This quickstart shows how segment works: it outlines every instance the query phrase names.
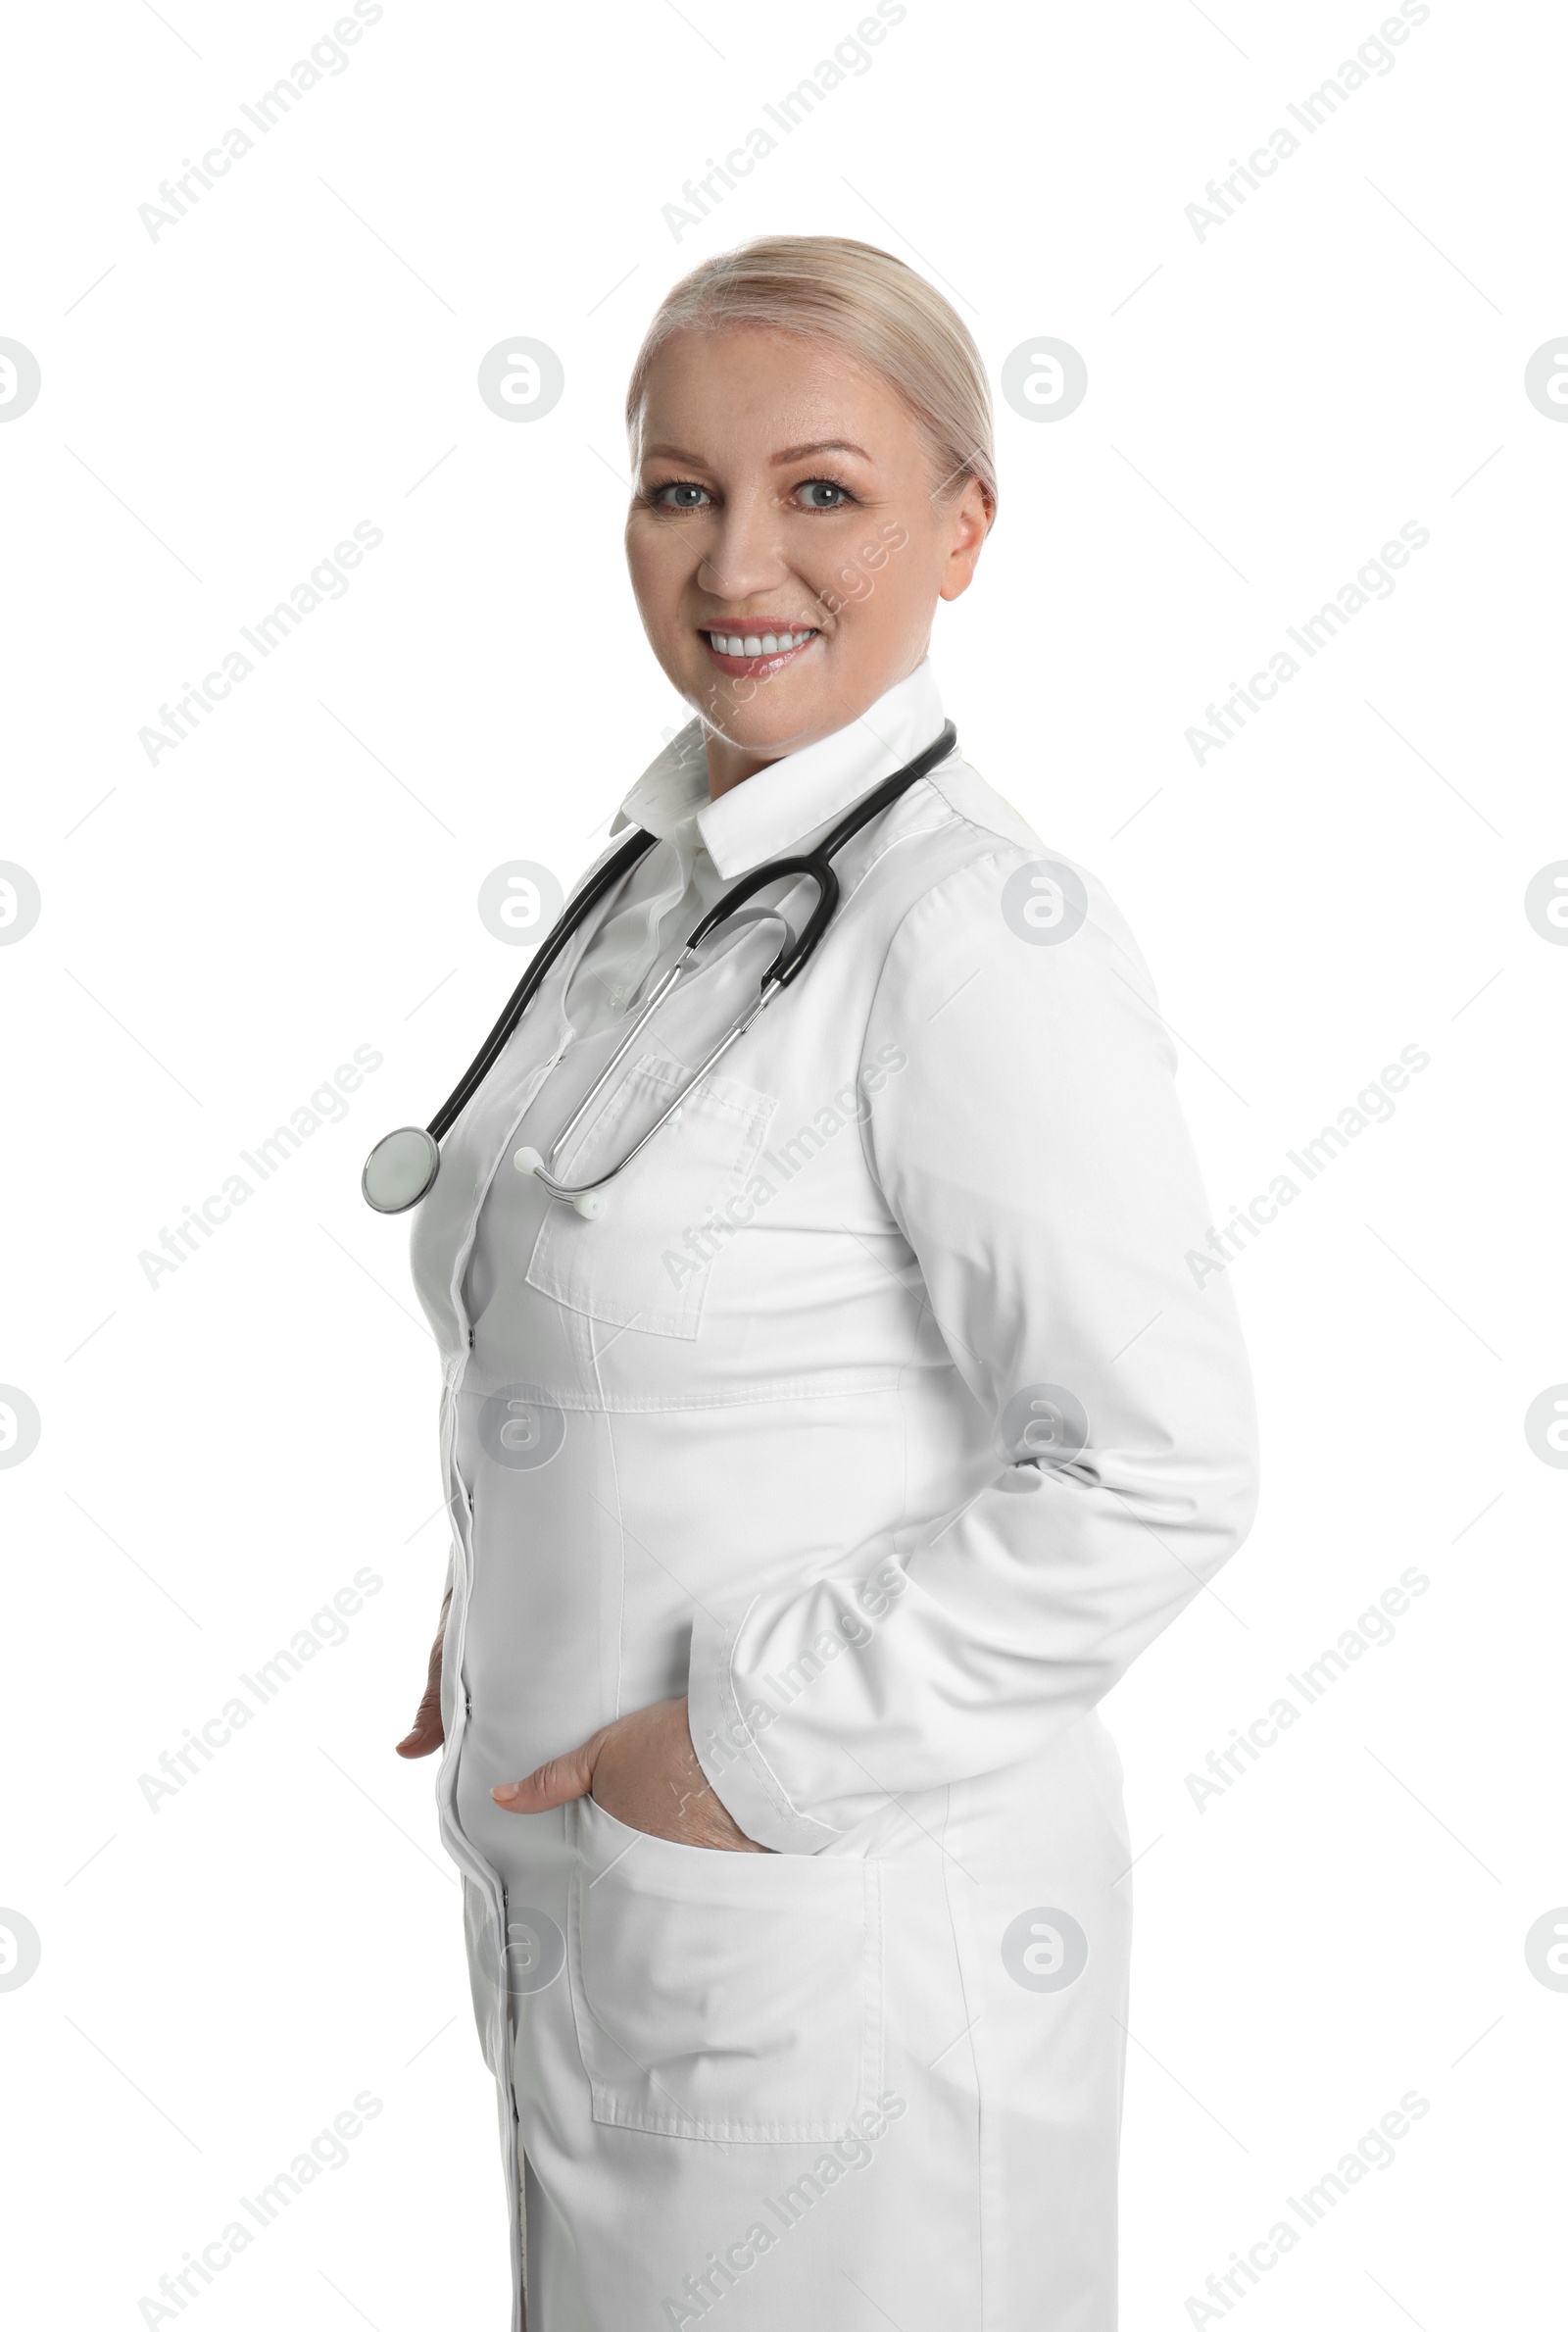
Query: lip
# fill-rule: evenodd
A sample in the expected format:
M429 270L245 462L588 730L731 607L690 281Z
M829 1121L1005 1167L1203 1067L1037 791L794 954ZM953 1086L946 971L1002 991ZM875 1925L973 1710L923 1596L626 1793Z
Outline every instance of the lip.
M710 627L698 626L698 634L711 663L728 676L754 679L773 675L800 659L816 646L822 636L819 630L813 630L808 638L790 650L753 657L723 654L713 648L710 635ZM744 629L755 631L760 627L754 621L749 621ZM800 626L782 623L774 628L789 630Z

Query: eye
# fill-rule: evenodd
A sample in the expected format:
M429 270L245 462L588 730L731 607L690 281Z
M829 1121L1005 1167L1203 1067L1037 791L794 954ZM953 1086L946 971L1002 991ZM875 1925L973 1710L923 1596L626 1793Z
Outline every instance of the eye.
M794 491L804 499L807 510L827 511L848 507L854 498L846 487L839 482L828 478L812 478L802 482ZM829 499L817 499L818 495Z
M655 507L666 510L694 511L703 507L709 490L691 481L678 480L665 482L652 489L649 498Z

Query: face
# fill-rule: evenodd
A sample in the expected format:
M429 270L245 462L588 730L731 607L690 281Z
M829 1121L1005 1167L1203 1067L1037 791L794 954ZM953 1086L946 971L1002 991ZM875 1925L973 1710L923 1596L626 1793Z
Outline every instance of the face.
M977 482L938 499L929 449L906 406L888 385L836 350L794 334L737 326L673 333L654 358L632 453L637 472L625 538L632 584L648 638L666 676L707 724L710 788L715 795L766 764L846 726L924 659L936 601L956 598L970 582L988 520Z

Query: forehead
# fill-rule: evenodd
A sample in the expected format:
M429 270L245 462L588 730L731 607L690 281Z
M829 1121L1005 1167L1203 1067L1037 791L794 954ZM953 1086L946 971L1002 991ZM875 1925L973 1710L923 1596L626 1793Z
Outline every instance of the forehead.
M915 435L912 415L888 383L845 349L799 334L756 325L730 325L717 330L688 327L671 334L650 363L640 416L640 439L645 452L665 440L695 452L694 432L701 433L704 450L754 451L765 459L788 445L831 438L851 439L874 458L893 458Z

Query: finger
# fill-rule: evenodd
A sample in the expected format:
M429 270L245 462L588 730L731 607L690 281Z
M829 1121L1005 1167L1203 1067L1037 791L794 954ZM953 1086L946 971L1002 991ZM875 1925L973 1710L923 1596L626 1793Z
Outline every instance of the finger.
M413 1758L425 1757L444 1744L444 1728L441 1712L441 1689L444 1634L447 1607L444 1602L440 1625L428 1660L426 1686L410 1732L396 1746L398 1755Z
M493 1786L492 1799L506 1811L528 1812L546 1811L587 1795L591 1787L595 1760L602 1736L597 1734L576 1749L548 1761L520 1781Z
M441 1714L439 1677L426 1688L410 1732L395 1746L399 1755L410 1758L417 1758L429 1755L444 1745L444 1728Z

